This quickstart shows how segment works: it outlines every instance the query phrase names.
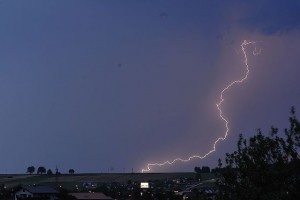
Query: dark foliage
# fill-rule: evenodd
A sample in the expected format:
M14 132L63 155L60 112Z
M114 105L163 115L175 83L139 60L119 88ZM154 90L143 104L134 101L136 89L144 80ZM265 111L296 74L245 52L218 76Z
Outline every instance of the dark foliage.
M53 175L53 173L51 169L48 169L47 171L47 175Z
M292 115L289 119L290 127L281 134L279 133L277 128L272 127L270 136L264 136L260 130L258 130L257 134L247 140L240 134L237 146L237 150L230 154L228 153L225 160L226 166L221 168L222 164L220 160L218 166L223 178L220 182L220 191L217 198L218 199L268 200L285 200L300 199L300 162L298 150L300 143L300 124L296 117L294 108L292 108L291 115Z
M31 173L30 174L34 173L35 169L35 167L33 166L29 166L27 169L27 173Z
M202 166L202 170L201 167L197 167L197 165L194 169L195 172L198 173L210 173L211 169L210 171L210 167L206 166Z
M39 168L38 166L37 174L42 174L46 173L46 168L42 166L40 166Z

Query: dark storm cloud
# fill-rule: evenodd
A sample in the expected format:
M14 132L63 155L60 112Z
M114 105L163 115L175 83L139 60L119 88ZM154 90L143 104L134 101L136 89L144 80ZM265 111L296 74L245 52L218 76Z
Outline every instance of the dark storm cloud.
M295 30L300 29L300 1L296 0L282 1L267 0L265 1L251 1L250 5L245 6L246 10L251 9L250 15L243 17L239 21L240 24L248 29L253 31L257 31L265 35L282 34Z

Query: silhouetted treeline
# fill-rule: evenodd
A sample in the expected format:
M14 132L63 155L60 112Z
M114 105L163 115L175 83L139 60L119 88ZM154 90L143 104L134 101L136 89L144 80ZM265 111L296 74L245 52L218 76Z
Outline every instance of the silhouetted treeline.
M278 128L272 127L269 136L264 136L260 130L252 137L245 139L241 133L237 145L237 150L232 153L226 153L225 166L222 167L223 164L219 158L218 167L216 171L220 173L221 177L219 181L219 192L216 199L223 200L241 199L246 200L289 200L300 199L300 160L299 156L300 138L300 124L295 114L295 110L292 106L291 112L291 116L289 119L290 126L282 132L279 132Z
M194 169L195 172L198 173L210 173L211 172L210 167L206 166L201 167L203 168L199 167L196 166Z

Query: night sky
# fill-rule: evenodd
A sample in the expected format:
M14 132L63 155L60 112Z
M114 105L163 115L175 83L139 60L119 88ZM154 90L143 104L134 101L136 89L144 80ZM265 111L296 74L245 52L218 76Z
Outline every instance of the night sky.
M252 56L253 46L248 46L250 73L248 79L242 84L234 86L224 95L225 101L222 106L224 114L229 121L230 132L227 140L217 145L217 151L208 158L203 160L195 159L188 163L177 163L173 166L155 167L151 172L193 171L195 166L216 166L218 158L235 149L239 132L249 138L259 127L267 135L272 124L281 130L287 126L291 106L296 106L296 112L300 113L300 0L265 0L239 1L235 0L145 1L135 0L121 1L79 1L75 0L44 1L36 0L20 1L0 0L0 152L1 159L0 173L25 173L28 166L43 167L54 170L56 165L62 173L72 168L77 172L132 172L139 172L150 162L160 162L178 157L184 158L196 154L203 155L211 149L215 139L224 136L224 122L219 118L216 104L219 100L220 91L230 82L242 78L245 74L244 59L240 46L244 40L257 41L257 48L262 49L260 56Z

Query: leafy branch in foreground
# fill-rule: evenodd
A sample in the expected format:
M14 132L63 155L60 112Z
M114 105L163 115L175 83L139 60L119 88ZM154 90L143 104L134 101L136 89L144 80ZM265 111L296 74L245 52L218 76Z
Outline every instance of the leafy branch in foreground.
M268 136L263 135L260 129L253 137L251 137L247 140L240 134L237 146L237 150L230 154L226 153L225 163L226 163L225 167L221 168L222 164L220 160L218 166L223 178L220 182L220 191L216 199L236 199L251 200L255 199L259 200L300 199L300 161L299 157L300 137L300 123L296 117L294 107L291 108L291 116L289 119L290 127L285 129L283 133L279 133L278 128L271 127L271 134Z

